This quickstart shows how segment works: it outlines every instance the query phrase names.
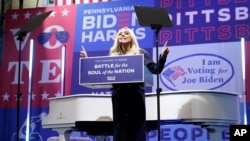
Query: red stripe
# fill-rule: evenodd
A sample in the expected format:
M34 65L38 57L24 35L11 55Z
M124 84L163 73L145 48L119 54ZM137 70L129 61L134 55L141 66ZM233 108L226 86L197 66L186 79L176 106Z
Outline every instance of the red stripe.
M54 4L56 5L54 6L58 6L59 5L59 1L62 1L62 5L66 5L66 0L55 0Z
M122 28L120 27L125 27L129 26L129 23L121 23L117 24L117 27Z
M128 22L132 19L128 18L118 18L118 21L121 22Z
M66 5L66 0L60 0L62 1L62 5Z
M119 13L118 15L119 17L130 16L130 13Z

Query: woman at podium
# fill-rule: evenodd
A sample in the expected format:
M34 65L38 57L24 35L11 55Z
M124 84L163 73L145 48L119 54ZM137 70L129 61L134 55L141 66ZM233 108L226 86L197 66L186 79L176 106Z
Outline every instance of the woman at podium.
M126 83L122 84L113 84L112 89L112 102L113 110L114 132L114 141L146 141L146 112L144 83ZM159 69L157 71L157 64L152 60L147 51L139 47L138 42L135 35L133 31L127 27L124 27L119 30L115 38L113 46L110 49L109 54L110 56L125 55L133 55L144 54L144 64L150 71L153 74L161 73L164 67L169 50L166 44L163 48L158 61ZM83 49L80 55L82 57L87 57L87 52Z

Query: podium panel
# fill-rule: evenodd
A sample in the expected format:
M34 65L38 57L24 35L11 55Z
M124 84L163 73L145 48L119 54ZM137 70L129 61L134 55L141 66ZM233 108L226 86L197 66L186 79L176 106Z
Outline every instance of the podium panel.
M149 70L144 65L144 56L142 55L125 55L121 56L106 56L94 57L80 58L79 63L79 85L80 85L91 88L111 88L112 84L123 83L135 83L142 82L146 83L146 85L152 86L153 84L153 77Z

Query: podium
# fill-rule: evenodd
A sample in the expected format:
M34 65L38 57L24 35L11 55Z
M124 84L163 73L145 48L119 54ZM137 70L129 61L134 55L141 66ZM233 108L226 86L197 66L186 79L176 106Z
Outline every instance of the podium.
M102 56L94 57L80 58L79 61L79 85L94 89L101 88L112 88L112 84L125 83L145 83L145 86L152 86L153 84L153 76L152 74L144 64L144 56L142 55L125 55L121 56Z

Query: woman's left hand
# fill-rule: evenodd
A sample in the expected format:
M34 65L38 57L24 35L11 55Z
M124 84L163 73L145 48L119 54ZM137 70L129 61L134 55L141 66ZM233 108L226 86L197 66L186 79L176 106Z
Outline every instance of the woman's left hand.
M167 56L170 50L169 49L167 45L167 41L166 41L163 47L161 55L164 57L168 57Z
M80 57L88 57L87 53L84 47L85 46L82 46L82 50L80 52Z

